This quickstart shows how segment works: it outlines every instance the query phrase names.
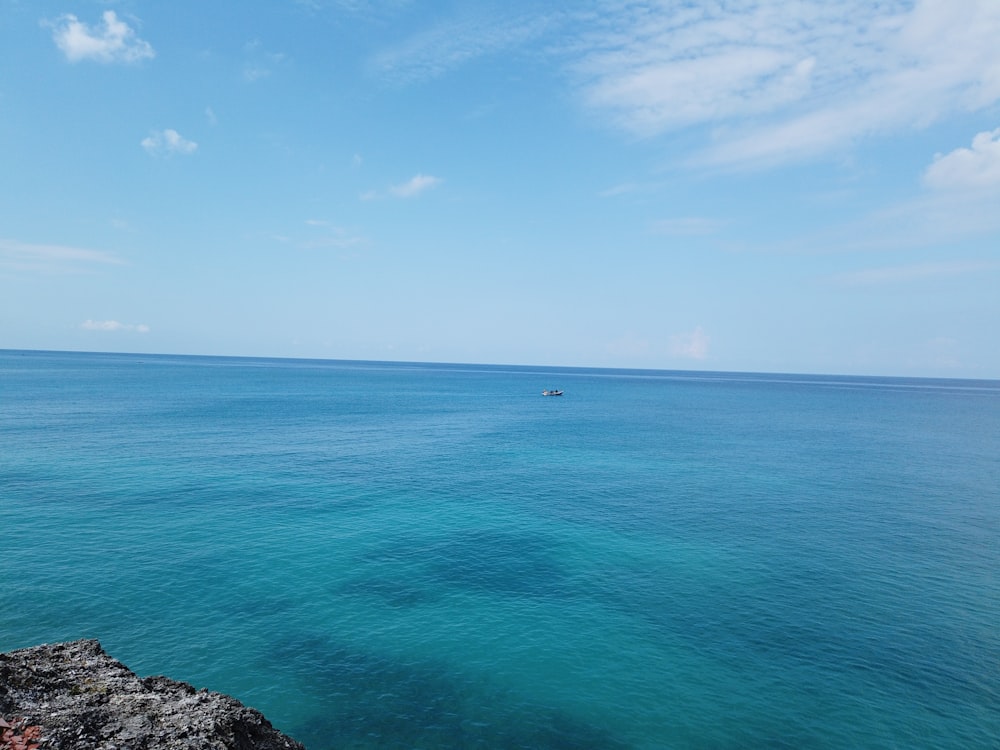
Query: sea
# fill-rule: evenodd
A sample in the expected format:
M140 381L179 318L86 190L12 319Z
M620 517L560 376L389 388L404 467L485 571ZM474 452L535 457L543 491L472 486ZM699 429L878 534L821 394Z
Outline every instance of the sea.
M1000 748L1000 381L14 351L1 351L0 367L0 650L92 637L141 676L160 674L237 697L312 750L434 748L657 750L673 748Z

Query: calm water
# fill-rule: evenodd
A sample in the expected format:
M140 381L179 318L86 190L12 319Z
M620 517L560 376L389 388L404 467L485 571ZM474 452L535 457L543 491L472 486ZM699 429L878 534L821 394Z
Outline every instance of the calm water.
M21 352L0 352L0 650L91 636L140 674L162 674L235 695L314 750L326 748L996 748L1000 737L1000 382L752 375ZM552 386L566 390L562 398L540 397Z

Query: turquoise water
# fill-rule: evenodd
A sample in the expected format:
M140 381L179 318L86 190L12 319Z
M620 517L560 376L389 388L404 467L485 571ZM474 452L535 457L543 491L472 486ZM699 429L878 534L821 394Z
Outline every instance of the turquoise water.
M0 562L0 650L91 636L140 674L162 674L237 696L314 750L326 748L996 748L1000 730L1000 382L699 373L53 353L0 351L0 500L4 546ZM564 388L561 398L542 398L542 388Z

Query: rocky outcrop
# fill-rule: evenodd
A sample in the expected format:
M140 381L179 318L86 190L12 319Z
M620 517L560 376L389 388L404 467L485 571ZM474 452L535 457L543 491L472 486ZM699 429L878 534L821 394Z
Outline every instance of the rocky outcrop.
M0 654L0 717L7 725L0 740L0 749L21 748L92 750L305 750L301 744L277 731L261 713L228 696L203 690L160 676L140 678L120 662L110 657L96 640L83 640L68 643L38 646Z

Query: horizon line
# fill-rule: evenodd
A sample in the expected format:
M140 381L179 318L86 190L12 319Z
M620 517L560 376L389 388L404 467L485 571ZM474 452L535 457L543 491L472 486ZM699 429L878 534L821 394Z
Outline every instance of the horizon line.
M882 379L997 383L1000 387L1000 378L974 378L970 377L870 374L854 374L821 372L685 369L647 367L621 367L581 365L524 364L496 362L459 362L416 360L392 360L322 357L231 354L162 353L156 352L6 348L0 346L0 353L63 354L84 354L105 356L152 357L162 358L175 357L198 359L272 360L294 362L354 363L364 364L492 368L503 368L595 371L631 373L658 373L676 375L753 376L787 377L854 379L876 380Z

